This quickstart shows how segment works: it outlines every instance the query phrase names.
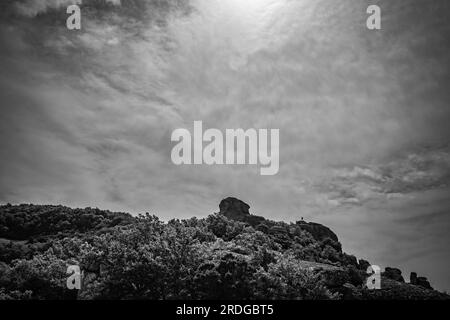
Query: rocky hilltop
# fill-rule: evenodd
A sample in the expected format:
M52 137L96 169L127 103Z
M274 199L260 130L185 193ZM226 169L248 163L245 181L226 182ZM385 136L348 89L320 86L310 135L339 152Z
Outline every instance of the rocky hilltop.
M449 296L433 289L429 281L413 272L407 283L399 268L388 267L381 274L381 290L369 290L366 285L368 262L344 252L336 234L326 226L301 220L294 223L274 221L250 213L250 206L241 200L229 197L220 202L219 211L203 219L172 220L166 223L147 213L136 218L129 214L106 211L95 208L73 209L61 206L13 205L0 206L0 299L229 299L449 299ZM77 265L84 273L82 290L70 291L66 286L68 265Z
M250 213L250 206L246 203L234 197L229 197L220 201L219 208L219 213L230 219L246 223L258 230L271 234L281 233L287 237L298 229L308 232L316 241L325 241L329 238L338 244L334 247L338 252L342 252L340 243L336 234L329 228L323 225L317 223L300 220L295 223L295 228L282 228L278 223ZM418 277L416 272L412 272L410 276L409 286L405 282L400 269L391 267L386 267L384 272L381 273L386 286L384 291L380 291L381 296L390 290L394 292L393 287L397 290L419 289L420 292L423 289L433 290L430 283L426 277ZM362 259L357 262L356 258L343 254L340 262L355 267L361 271L366 271L370 263ZM317 265L311 264L310 267L318 266L320 268L330 269L331 264L325 264ZM356 289L351 283L341 283L342 288L349 288ZM416 293L413 294L420 296L423 292ZM403 293L397 293L400 298ZM335 271L338 270L342 271L342 269L331 269ZM402 289L402 284L406 284Z
M251 206L236 198L230 197L221 201L219 205L220 213L231 219L247 223L256 229L261 228L268 227L272 232L276 232L277 229L275 223L262 217L250 214L249 210ZM301 221L297 221L296 223L299 228L310 233L316 240L320 241L329 238L335 241L339 241L337 235L327 227L317 223Z

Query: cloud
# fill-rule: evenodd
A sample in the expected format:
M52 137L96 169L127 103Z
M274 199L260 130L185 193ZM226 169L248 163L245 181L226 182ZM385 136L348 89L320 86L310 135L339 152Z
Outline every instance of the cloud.
M329 198L333 200L335 205L345 205L354 204L359 205L363 202L371 200L377 200L387 198L401 197L410 193L415 192L448 187L450 183L450 147L429 150L425 149L418 152L412 153L380 165L373 165L365 167L356 166L352 168L343 168L332 170L330 175L323 181L317 184L316 188L321 191L327 193Z
M69 7L67 6L74 4L80 5L82 2L82 0L27 0L25 1L16 2L15 5L16 12L23 16L30 17L34 17L39 14L45 13L49 10Z
M411 140L420 145L445 139L447 125L440 122L449 114L442 106L447 97L438 82L425 83L422 78L431 72L438 80L445 76L437 62L442 60L442 51L414 50L411 38L415 33L419 48L437 47L443 33L439 23L443 17L437 14L435 37L427 37L430 26L428 18L408 29L408 18L416 15L413 9L391 4L386 12L385 31L376 37L356 26L364 20L364 4L352 6L347 1L333 10L326 1L312 2L256 1L245 5L237 1L196 1L194 10L185 16L186 8L178 1L139 1L121 2L120 9L90 10L85 18L82 32L70 32L62 26L48 25L43 17L35 17L40 21L2 22L12 37L3 32L5 81L22 82L41 91L20 88L30 96L45 95L45 99L35 110L42 108L82 144L93 158L108 145L119 143L129 151L129 169L121 171L126 180L134 180L133 162L144 154L150 159L165 159L171 148L165 140L173 128L190 126L194 120L202 119L208 126L217 128L238 127L281 128L281 166L279 175L270 180L242 182L239 174L246 170L226 167L215 170L216 181L232 181L217 193L237 192L264 201L268 189L275 195L288 194L295 198L289 206L321 211L322 202L334 205L341 203L361 205L369 199L384 195L391 197L400 196L408 190L433 188L445 180L445 165L433 157L431 167L421 170L417 159L390 160L394 154L413 154ZM200 175L205 182L174 169L171 174L180 174L186 187L198 182L201 189L210 182L209 172ZM111 157L102 159L102 174L114 175L120 162ZM46 12L63 2L39 2ZM431 69L422 69L417 61L429 61ZM247 186L259 182L262 186L249 193ZM146 198L126 201L142 201L139 207L147 206ZM409 72L406 80L399 59ZM428 100L427 108L416 102ZM56 92L65 92L67 97L61 98ZM281 214L290 217L290 208ZM45 76L46 84L36 81ZM393 19L402 11L402 19ZM82 3L94 7L93 1Z
M121 4L121 0L84 0L27 0L23 1L16 1L14 6L17 13L26 17L30 17L31 18L37 16L37 15L46 13L51 10L56 10L67 7L74 4L78 5L94 3L103 3L106 5L111 4L109 5L120 6Z

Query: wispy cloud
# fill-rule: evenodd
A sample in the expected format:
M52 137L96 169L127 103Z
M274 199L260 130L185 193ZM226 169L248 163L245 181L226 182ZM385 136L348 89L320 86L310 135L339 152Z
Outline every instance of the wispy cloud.
M415 192L449 187L450 181L450 149L447 147L434 149L425 149L415 153L411 153L407 155L379 165L369 165L365 167L357 166L350 168L341 168L332 170L330 174L322 181L315 186L320 192L327 193L330 200L336 205L347 205L351 204L360 205L366 201L375 200L383 201L383 199L399 197Z

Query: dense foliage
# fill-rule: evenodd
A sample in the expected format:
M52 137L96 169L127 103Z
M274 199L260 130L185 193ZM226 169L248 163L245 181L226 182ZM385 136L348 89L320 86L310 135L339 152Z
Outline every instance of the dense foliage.
M148 214L137 217L95 209L74 210L59 206L21 206L0 206L0 299L271 299L337 299L346 297L348 286L362 289L364 273L354 257L342 253L340 243L328 238L318 241L312 235L293 224L276 223L275 232L230 219L221 214L213 214L204 219L174 220L164 223L154 216ZM81 290L68 290L66 286L67 275L66 270L69 265L79 265L83 273Z

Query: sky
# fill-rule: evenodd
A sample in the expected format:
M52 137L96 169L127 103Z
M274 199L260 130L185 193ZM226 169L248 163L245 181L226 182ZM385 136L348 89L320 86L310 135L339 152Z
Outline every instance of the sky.
M5 0L0 6L0 203L62 204L73 207L93 207L134 213L151 212L164 219L202 217L217 211L220 200L228 196L240 198L251 206L250 212L274 220L295 221L301 218L324 224L337 233L345 251L379 266L399 267L407 280L411 271L428 277L433 286L441 290L450 290L449 266L450 186L450 89L450 3L445 0L340 0L54 0ZM179 128L192 129L196 120L202 120L204 128L249 128L280 129L280 170L276 176L261 176L255 166L235 165L213 166L175 166L171 161L171 132ZM73 3L81 5L81 30L68 30L66 8ZM367 7L373 3L381 7L381 30L366 29Z

